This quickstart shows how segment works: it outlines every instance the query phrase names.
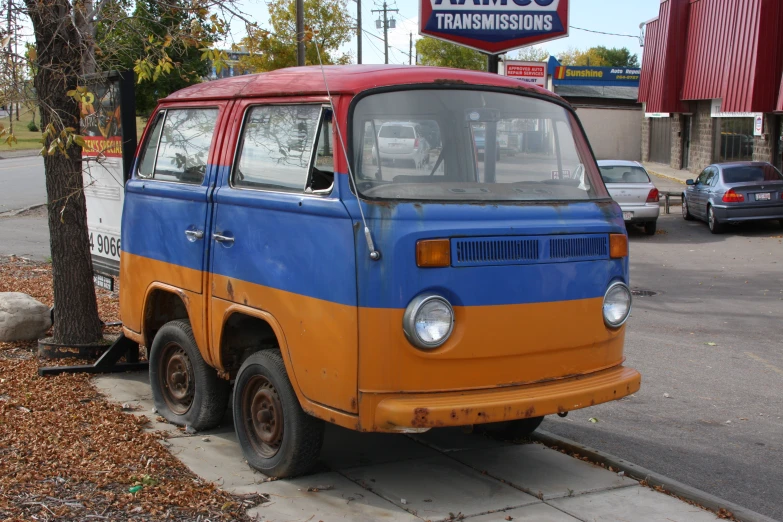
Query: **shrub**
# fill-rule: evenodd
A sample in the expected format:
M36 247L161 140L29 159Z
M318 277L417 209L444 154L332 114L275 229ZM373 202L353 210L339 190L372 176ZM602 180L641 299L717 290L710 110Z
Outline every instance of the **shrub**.
M30 121L27 125L28 130L32 132L36 132L40 130L39 129L34 121Z

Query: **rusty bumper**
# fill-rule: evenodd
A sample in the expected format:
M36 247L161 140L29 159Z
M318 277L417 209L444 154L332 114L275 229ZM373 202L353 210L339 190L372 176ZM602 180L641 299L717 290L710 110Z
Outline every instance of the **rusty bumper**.
M375 403L372 431L397 431L409 428L426 428L471 425L535 417L575 410L618 399L636 392L640 389L641 376L635 369L619 366L610 369L586 375L565 379L516 387L509 387L467 392L383 396L367 402Z

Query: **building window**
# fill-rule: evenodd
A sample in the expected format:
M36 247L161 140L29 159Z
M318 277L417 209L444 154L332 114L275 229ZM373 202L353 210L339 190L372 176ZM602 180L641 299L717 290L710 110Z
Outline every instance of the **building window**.
M754 148L754 120L751 118L721 118L718 128L720 133L716 141L718 146L717 157L719 162L744 161L752 161Z

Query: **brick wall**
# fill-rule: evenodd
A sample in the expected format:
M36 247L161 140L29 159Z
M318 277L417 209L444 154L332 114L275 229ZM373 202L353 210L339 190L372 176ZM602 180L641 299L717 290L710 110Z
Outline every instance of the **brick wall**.
M711 115L711 100L695 102L692 105L693 109L689 165L689 170L694 173L698 173L702 171L713 162L713 150L714 144L713 135L713 127L716 121Z
M765 141L764 136L754 136L754 144L753 161L773 162L773 148L775 136L773 136L774 130L774 116L771 114L765 114L764 123L763 134L766 134L767 138Z
M683 116L680 114L672 114L670 119L671 125L671 150L670 167L674 169L681 169L683 164L682 159L683 140L682 137L682 124Z

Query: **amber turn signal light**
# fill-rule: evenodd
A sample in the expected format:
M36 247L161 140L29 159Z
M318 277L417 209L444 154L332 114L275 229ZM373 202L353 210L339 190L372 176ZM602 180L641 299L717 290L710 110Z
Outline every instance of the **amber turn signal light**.
M610 257L614 259L627 257L629 252L628 245L628 239L626 235L622 234L610 234Z
M447 239L438 239L436 240L421 240L417 242L416 249L416 259L418 267L426 268L445 267L450 266L450 241Z

